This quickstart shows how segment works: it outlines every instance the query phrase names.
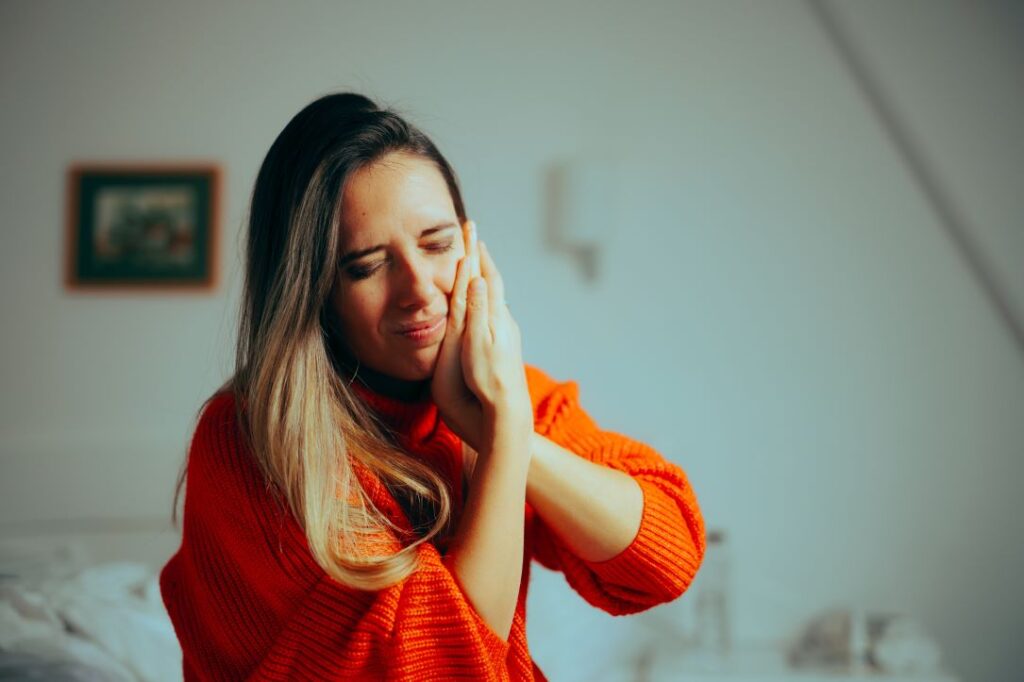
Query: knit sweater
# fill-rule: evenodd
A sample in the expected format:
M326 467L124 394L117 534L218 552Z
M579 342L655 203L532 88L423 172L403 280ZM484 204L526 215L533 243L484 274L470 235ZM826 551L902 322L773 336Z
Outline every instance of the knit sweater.
M420 567L402 582L378 592L355 590L333 579L314 561L299 523L269 493L237 424L233 396L225 391L212 398L200 415L189 450L181 546L160 573L161 594L181 645L185 680L545 680L527 645L525 608L532 560L564 575L568 585L590 604L614 616L635 613L679 597L693 580L705 551L704 522L684 471L644 444L598 427L579 405L577 383L556 381L529 364L526 369L535 420L535 431L583 458L630 474L642 488L644 501L641 523L634 541L615 557L598 563L578 558L527 502L521 587L508 640L497 634L473 607L439 547L430 541L419 546ZM356 384L358 395L396 431L403 449L435 465L450 484L456 515L462 509L462 443L440 418L437 407L427 397L409 403ZM376 505L402 528L412 528L400 505L378 478L357 467L361 481Z

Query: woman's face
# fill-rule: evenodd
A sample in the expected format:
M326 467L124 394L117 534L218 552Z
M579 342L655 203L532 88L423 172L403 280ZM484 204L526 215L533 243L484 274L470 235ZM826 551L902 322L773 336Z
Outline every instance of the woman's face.
M397 151L351 175L343 191L342 205L339 270L331 302L340 321L348 347L360 363L389 376L410 381L430 378L445 331L449 296L453 286L458 262L465 252L461 227L445 179L430 160ZM409 326L428 329L408 333Z

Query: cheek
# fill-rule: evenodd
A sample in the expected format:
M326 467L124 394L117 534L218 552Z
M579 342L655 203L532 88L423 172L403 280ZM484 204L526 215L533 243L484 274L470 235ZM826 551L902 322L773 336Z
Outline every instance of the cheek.
M451 259L441 267L437 281L437 285L446 295L450 296L453 289L457 271L458 261L462 256L458 256Z
M377 338L384 307L383 300L373 291L362 291L357 288L345 291L335 297L334 301L336 310L341 321L346 335L354 345L363 345Z

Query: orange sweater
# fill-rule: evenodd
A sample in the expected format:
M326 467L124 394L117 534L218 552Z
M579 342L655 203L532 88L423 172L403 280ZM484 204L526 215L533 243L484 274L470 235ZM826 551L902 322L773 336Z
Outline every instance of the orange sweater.
M525 608L531 559L564 574L569 585L589 603L615 616L638 612L680 596L692 581L705 551L704 525L695 495L683 471L644 444L599 428L580 407L575 382L556 382L536 368L526 366L537 432L583 457L632 475L644 492L644 510L638 534L630 546L608 561L590 563L574 555L527 503L524 511L526 528L522 585L508 642L500 637L475 611L435 544L420 545L421 567L401 583L376 593L354 590L329 577L314 561L298 523L270 497L239 431L231 394L218 394L203 411L190 446L181 546L159 576L162 595L182 647L185 680L204 680L545 680L529 653L526 637ZM410 403L381 395L356 382L359 394L399 432L402 445L410 452L434 463L450 480L457 513L461 506L461 442L439 418L437 407L428 400ZM378 480L360 476L378 507L405 529L410 525L398 502Z

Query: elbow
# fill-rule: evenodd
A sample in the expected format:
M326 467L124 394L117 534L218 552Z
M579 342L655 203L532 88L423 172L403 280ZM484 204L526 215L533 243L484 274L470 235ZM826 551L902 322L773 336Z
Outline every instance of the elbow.
M652 602L650 606L668 603L681 597L689 588L693 581L697 571L697 566L681 565L665 571L657 580L652 580L652 586L649 592L649 596Z
M703 562L706 544L704 534L704 526L699 514L688 518L685 508L674 530L663 538L663 560L657 568L648 574L651 596L660 604L670 602L680 597L687 591L694 580Z

